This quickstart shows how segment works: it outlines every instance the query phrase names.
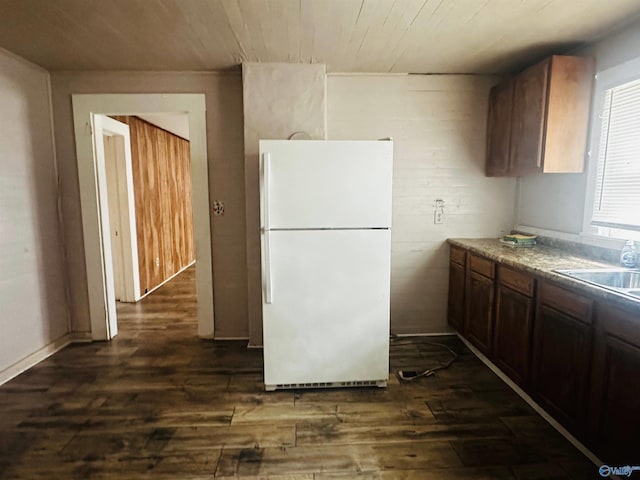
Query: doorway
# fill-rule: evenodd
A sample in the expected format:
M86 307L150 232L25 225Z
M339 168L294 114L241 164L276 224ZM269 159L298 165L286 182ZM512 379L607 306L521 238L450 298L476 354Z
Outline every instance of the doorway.
M107 174L104 163L96 152L99 141L94 141L93 133L96 129L96 119L103 115L122 115L166 113L187 113L190 137L193 228L195 245L198 336L205 338L214 338L213 292L209 203L208 169L206 151L205 97L201 94L100 94L96 95L72 95L82 216L92 336L93 340L108 340L113 337L114 324L116 320L113 256L113 249L109 231L109 214L107 192Z

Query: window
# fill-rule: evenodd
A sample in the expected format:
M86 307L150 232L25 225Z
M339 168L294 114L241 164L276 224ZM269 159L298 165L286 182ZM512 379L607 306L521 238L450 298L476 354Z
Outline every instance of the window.
M591 231L600 235L622 238L631 238L638 237L640 230L640 59L600 73L597 78L596 104L597 113L592 126L594 164L592 168L591 182L592 202L589 222ZM635 70L635 75L629 70Z

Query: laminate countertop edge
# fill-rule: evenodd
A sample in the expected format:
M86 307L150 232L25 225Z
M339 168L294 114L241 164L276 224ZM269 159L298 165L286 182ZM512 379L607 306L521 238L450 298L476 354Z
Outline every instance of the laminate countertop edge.
M640 321L640 300L623 294L572 278L556 272L555 270L610 268L620 268L620 265L594 260L585 256L574 254L560 248L541 245L525 248L516 248L504 245L496 238L469 239L463 238L452 238L446 240L450 245L460 248L484 257L506 266L514 268L566 287L578 292L609 302L638 316Z

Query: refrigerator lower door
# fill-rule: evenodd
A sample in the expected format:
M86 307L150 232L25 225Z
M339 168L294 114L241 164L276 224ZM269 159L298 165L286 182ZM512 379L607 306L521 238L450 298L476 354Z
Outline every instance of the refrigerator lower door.
M389 373L390 249L390 230L357 230L275 231L269 232L269 265L263 265L263 319L265 384L267 389L364 385L386 385ZM270 287L270 304L264 301L266 287ZM265 278L270 279L270 285L266 285Z

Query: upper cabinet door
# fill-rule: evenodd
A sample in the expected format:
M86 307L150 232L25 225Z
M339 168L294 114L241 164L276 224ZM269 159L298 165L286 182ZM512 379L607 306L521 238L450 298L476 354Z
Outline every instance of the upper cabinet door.
M547 96L550 61L545 61L530 68L515 78L513 100L513 112L510 151L511 169L511 175L518 176L542 171L542 163L544 132L544 125L546 114Z
M583 171L584 167L590 108L590 101L594 75L594 60L590 58L567 56L552 56L551 61L545 133L544 160L544 173L570 173Z
M513 81L507 81L492 88L489 101L489 109L487 131L487 143L486 176L503 176L507 174L509 170L509 149L511 130L513 99Z
M583 172L594 66L593 58L554 55L493 88L491 93L488 122L486 176L520 176L542 172L547 173L574 173Z

